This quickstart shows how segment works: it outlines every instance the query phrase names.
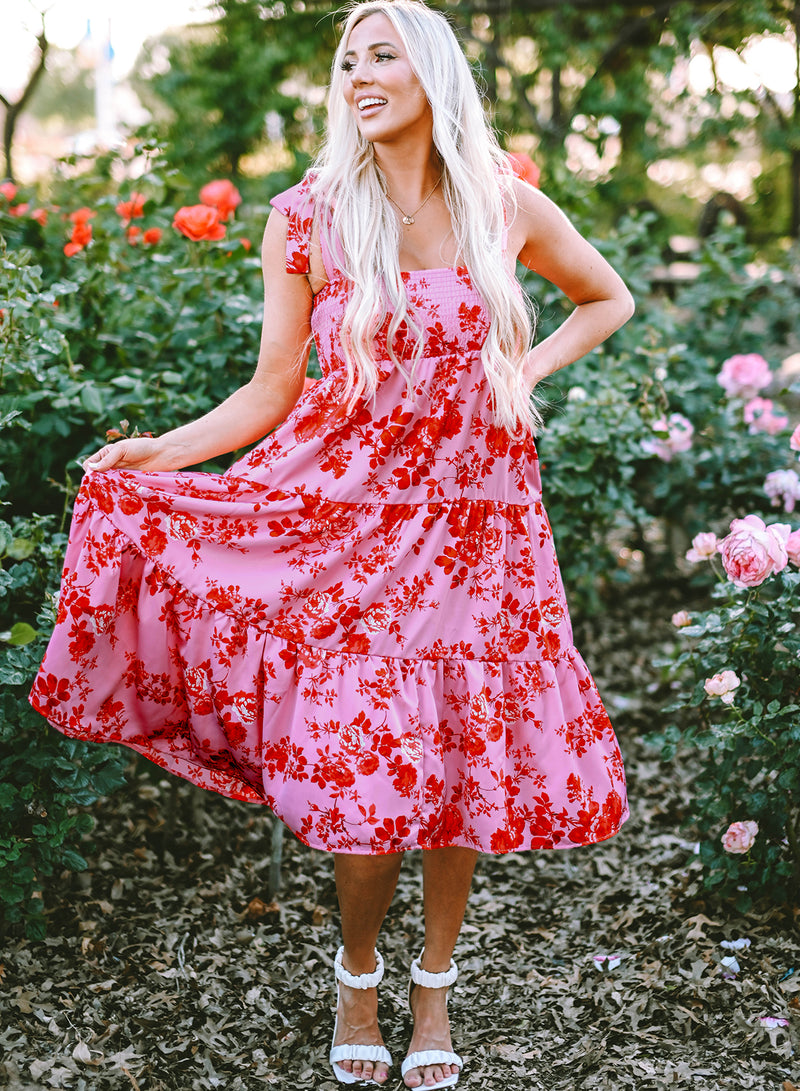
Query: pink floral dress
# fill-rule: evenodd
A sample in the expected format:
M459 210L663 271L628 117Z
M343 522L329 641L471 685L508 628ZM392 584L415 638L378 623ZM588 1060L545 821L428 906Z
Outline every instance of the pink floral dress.
M622 756L591 677L574 645L549 525L541 501L537 456L532 440L517 441L493 424L480 354L489 319L464 267L404 272L411 311L426 333L412 393L388 355L385 337L375 342L381 380L375 398L345 412L339 331L348 285L323 246L328 283L314 299L312 324L323 375L301 398L284 423L224 473L111 471L86 474L76 502L54 632L30 701L61 732L80 739L123 743L168 770L224 795L268 805L303 842L318 849L367 854L457 845L491 852L588 844L614 836L628 815ZM287 269L303 275L308 269L312 211L306 181L272 201L288 218ZM401 358L413 348L400 336L395 347Z

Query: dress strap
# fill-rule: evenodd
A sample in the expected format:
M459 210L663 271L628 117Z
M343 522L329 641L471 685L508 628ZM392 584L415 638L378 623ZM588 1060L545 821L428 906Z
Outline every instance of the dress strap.
M301 183L271 198L271 205L288 218L286 246L286 273L307 274L310 270L309 256L311 235L313 224L313 206L308 195L308 183L305 178Z
M286 272L296 274L308 274L310 270L310 249L314 220L314 203L310 193L310 180L307 176L297 185L271 198L271 205L288 217L286 248ZM319 237L322 260L328 281L333 279L340 263L335 260L326 237L328 232L320 230Z

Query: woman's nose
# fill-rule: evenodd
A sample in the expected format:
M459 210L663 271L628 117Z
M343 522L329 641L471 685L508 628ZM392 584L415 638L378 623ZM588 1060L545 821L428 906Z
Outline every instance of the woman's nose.
M354 62L354 66L350 72L350 77L351 81L354 86L359 86L369 81L370 77L369 72L369 65L363 60Z

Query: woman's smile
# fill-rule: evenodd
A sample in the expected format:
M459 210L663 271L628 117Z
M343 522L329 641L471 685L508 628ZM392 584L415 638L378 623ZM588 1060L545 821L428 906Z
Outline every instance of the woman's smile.
M366 139L376 143L393 141L401 137L416 135L429 139L432 126L432 114L426 95L410 63L405 49L391 21L380 12L365 18L353 28L341 66L345 73L343 92L345 99Z

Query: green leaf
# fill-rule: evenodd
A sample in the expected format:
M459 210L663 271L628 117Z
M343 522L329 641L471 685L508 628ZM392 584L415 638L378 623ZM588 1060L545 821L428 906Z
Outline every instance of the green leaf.
M19 622L14 624L9 632L0 634L0 639L9 644L15 646L21 646L29 644L37 638L38 632L26 622Z

